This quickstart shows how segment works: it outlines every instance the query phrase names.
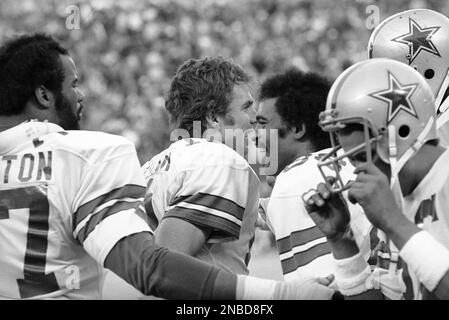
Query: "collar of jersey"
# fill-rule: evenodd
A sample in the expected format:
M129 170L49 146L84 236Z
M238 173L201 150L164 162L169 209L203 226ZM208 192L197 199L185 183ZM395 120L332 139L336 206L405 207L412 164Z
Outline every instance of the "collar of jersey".
M27 121L20 124L2 132L0 132L0 154L5 154L16 148L19 145L25 142L50 133L55 132L63 131L63 128L55 124L48 122L42 122L34 120L30 120L32 121Z

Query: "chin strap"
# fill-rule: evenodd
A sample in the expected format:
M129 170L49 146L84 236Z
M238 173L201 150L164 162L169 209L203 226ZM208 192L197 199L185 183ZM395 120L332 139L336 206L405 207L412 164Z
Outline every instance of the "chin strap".
M447 88L449 87L449 69L448 71L443 82L435 99L435 107L437 112L438 108L442 113L446 111L446 110L449 106L447 102L447 99L446 101L442 101L443 98Z
M438 129L445 125L449 120L449 110L448 112L449 106L449 98L448 98L440 105L439 109L441 113L440 114L437 119L436 124L437 129Z
M391 125L388 127L389 133L389 152L393 151L394 153L389 155L390 164L391 170L391 180L390 185L392 186L396 183L398 183L398 175L400 171L410 158L415 155L418 150L422 147L427 140L426 139L431 130L435 120L432 116L428 121L421 133L418 136L413 144L406 151L398 161L397 158L397 147L396 140L395 127ZM402 200L402 193L400 197Z
M443 101L444 96L449 89L449 69L438 92L435 102L435 106L438 116L436 120L436 127L438 136L440 139L440 144L444 146L449 146L449 98L447 98Z
M388 126L388 141L389 159L391 171L390 187L397 203L403 210L403 199L402 190L400 185L398 176L400 171L404 166L416 153L424 144L428 135L431 130L435 120L433 116L428 121L423 130L418 136L413 144L405 152L400 159L397 158L398 150L396 140L396 128L393 124ZM392 275L397 272L397 265L399 258L399 251L390 239L386 235L383 231L378 230L378 236L381 241L383 240L389 247L389 257L390 261L389 266L389 271ZM412 213L403 212L410 220L414 218L409 216Z

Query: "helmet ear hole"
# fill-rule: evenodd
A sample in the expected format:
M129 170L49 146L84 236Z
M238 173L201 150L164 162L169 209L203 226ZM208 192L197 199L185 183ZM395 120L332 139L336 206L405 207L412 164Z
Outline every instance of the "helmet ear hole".
M399 128L398 132L399 136L404 139L408 137L410 133L410 127L407 125L403 125Z
M424 75L426 79L432 79L434 77L435 73L436 72L432 69L427 69L426 71L425 69Z

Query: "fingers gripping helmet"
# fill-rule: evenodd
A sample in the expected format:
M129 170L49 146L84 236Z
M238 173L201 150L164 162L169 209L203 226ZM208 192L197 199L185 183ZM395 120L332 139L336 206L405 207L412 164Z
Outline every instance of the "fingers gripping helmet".
M424 78L412 68L402 63L389 59L378 59L364 60L354 65L341 74L333 84L327 97L326 108L320 115L320 125L324 131L330 132L333 147L332 151L320 160L318 166L324 177L323 167L327 166L336 171L337 183L327 186L334 192L344 191L345 187L339 173L339 160L365 149L368 161L372 158L372 148L383 161L390 164L393 171L400 168L426 142L436 138L436 132L433 107L434 101L433 93ZM360 145L337 156L337 151L341 148L337 144L336 133L349 124L358 124L363 126L365 141Z
M438 110L441 104L445 99L447 94L446 91L449 86L449 79L448 75L449 67L449 18L435 11L427 9L415 9L402 12L389 17L376 27L369 40L368 47L368 52L369 58L390 58L407 64L413 67L426 79L432 90L436 99L436 107L439 114L445 110Z

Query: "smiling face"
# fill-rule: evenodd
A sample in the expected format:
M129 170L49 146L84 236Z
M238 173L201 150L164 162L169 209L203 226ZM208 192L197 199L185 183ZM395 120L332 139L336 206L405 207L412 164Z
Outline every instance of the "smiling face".
M294 136L295 133L293 129L286 126L277 110L276 105L277 98L268 98L270 99L263 100L259 102L258 107L256 128L257 132L257 146L266 150L267 154L271 157L273 152L277 152L278 166L278 173L295 160L298 154L297 140ZM272 130L277 130L277 145L271 140ZM265 129L263 130L257 130L259 129Z
M264 131L258 131L257 141L258 147L265 148L268 152L270 149L270 135L268 134L269 130L273 130L274 129L279 130L283 129L282 119L276 110L275 105L277 98L271 98L259 102L258 107L256 119L256 129L265 129L267 133L264 140L261 135Z
M222 125L222 130L227 129L238 129L247 130L251 128L253 123L256 121L256 112L254 106L254 99L251 94L248 84L239 84L234 86L232 93L232 98L228 107L227 112L225 116L219 116L216 118L220 118Z

